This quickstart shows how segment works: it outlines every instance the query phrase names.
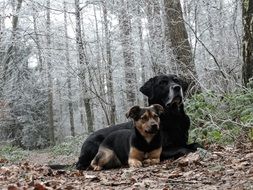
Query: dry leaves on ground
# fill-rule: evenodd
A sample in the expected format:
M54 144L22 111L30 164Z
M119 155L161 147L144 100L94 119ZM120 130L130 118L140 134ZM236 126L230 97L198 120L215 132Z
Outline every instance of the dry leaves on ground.
M165 190L194 189L253 189L253 148L251 142L241 147L224 147L216 146L210 147L208 151L201 149L194 153L191 153L174 161L170 160L157 165L139 168L138 169L124 168L97 172L89 171L80 172L76 170L68 171L60 170L56 171L49 168L45 165L38 165L31 162L26 162L15 165L9 163L5 160L1 160L0 179L0 185L1 189L17 190L22 189L34 189L38 190L53 189L65 189L69 190L74 189L123 189L127 190L142 189L161 189Z

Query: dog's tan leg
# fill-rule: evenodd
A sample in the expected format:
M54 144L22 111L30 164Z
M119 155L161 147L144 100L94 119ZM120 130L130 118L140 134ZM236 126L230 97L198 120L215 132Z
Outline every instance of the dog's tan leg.
M97 165L92 165L94 171L98 171L102 170L102 167Z
M142 162L136 159L128 159L128 163L130 167L141 167L142 166Z
M135 147L131 147L130 150L129 154L128 163L130 167L140 167L142 166L142 162L140 161L143 161L144 157L144 153L141 151L140 151L136 148Z
M160 148L154 150L148 153L148 157L145 162L145 159L144 162L151 165L156 164L158 164L160 161L160 157L162 150L161 146Z
M100 147L98 152L94 159L92 160L91 164L90 164L94 171L97 171L102 170L105 165L113 158L114 154L114 152L110 149L104 147Z

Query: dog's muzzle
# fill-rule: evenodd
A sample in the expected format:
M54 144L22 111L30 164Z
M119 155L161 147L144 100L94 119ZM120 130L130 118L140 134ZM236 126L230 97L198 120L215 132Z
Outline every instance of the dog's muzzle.
M145 130L146 133L153 134L157 133L159 130L159 126L156 124L152 124L148 130Z
M183 101L183 94L182 87L180 85L174 84L176 85L171 86L169 92L168 98L166 102L165 101L165 105L166 107L170 106L175 105L179 106Z

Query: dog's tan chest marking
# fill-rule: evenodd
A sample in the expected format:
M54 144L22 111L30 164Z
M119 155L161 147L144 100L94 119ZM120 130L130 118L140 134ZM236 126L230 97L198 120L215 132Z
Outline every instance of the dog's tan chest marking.
M159 148L154 150L150 152L145 153L141 151L134 147L131 147L130 150L129 156L128 163L130 167L141 167L142 165L142 161L145 164L151 165L156 164L160 162L160 155L162 151L162 149L160 146Z

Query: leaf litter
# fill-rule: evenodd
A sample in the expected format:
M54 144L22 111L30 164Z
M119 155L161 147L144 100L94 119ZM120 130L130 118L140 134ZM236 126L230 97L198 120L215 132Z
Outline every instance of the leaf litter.
M139 168L124 168L100 171L96 172L92 171L62 170L51 170L46 164L38 164L28 160L17 164L11 163L1 157L0 180L0 189L16 190L31 189L37 190L64 189L70 190L75 189L92 189L97 190L101 189L105 190L120 189L128 190L147 189L178 190L183 189L203 189L207 190L226 189L240 190L243 189L253 189L253 146L251 142L236 147L228 146L224 147L216 145L209 146L208 150L200 149L195 153L191 153L176 160L168 160L152 166L146 166Z

